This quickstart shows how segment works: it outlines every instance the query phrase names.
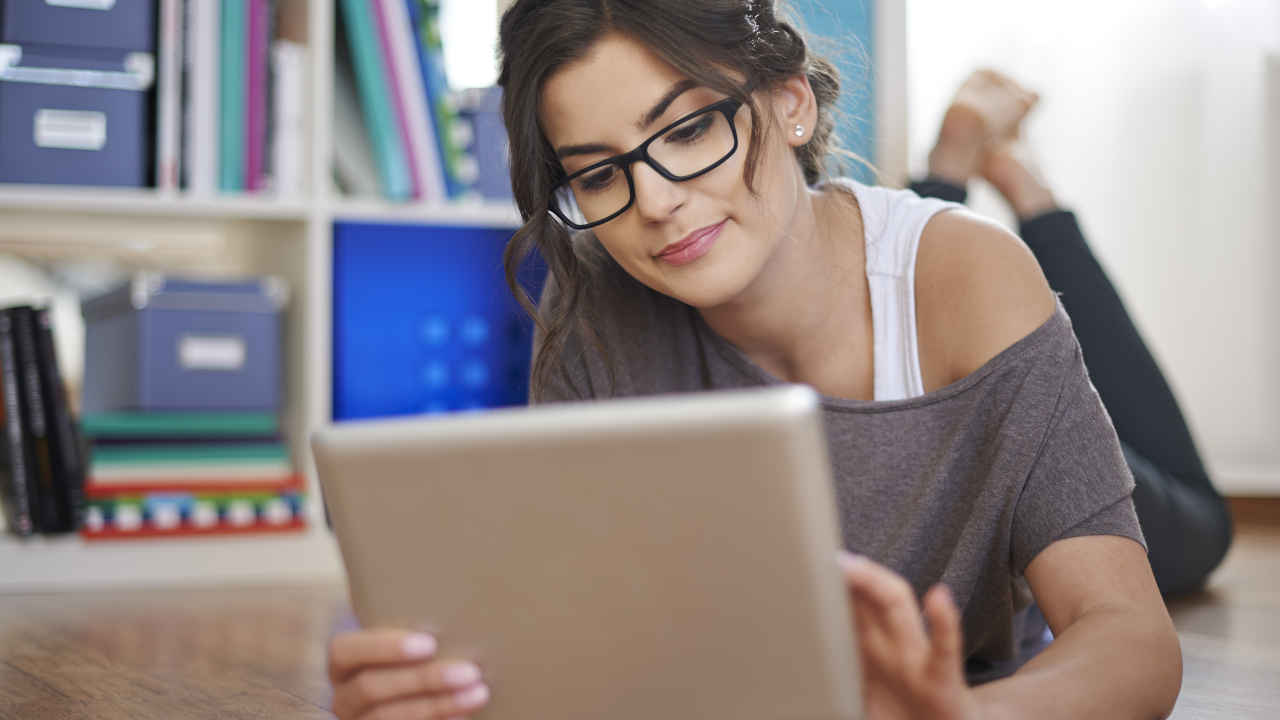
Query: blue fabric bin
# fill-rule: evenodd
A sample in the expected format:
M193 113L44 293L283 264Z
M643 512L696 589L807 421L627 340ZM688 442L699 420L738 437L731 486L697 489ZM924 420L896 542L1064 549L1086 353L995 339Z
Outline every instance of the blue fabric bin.
M337 223L334 230L333 295L333 420L469 410L526 403L532 323L508 291L503 274L502 252L513 230L469 227L430 227L387 224ZM546 265L532 260L521 272L522 283L537 299Z
M153 82L154 65L151 55L51 51L0 44L0 182L144 187L151 175L151 116L148 92Z
M124 51L153 52L156 38L156 0L0 0L0 42L17 44L54 45L82 48L103 48Z
M123 286L83 304L86 326L83 404L86 414L120 410L251 411L277 411L281 404L281 311L288 295L282 282L273 278L239 282L196 281L142 273Z

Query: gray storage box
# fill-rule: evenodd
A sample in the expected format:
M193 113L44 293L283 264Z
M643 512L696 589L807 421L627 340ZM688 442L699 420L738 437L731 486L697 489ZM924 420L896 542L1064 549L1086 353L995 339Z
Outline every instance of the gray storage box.
M274 278L227 282L199 281L142 273L120 288L85 303L82 310L86 321L86 353L83 409L87 414L120 410L210 410L277 411L281 403L281 311L288 297L283 282Z

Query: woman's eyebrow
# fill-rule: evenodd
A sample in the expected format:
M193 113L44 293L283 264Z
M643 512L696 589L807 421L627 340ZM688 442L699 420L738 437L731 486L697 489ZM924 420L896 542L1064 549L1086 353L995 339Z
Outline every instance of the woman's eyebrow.
M653 124L682 93L698 85L692 80L686 79L676 83L650 110L639 118L636 125L637 129L644 130Z
M644 130L653 124L670 106L680 95L698 85L694 80L686 79L678 82L670 88L660 100L637 120L636 125L637 129ZM564 146L556 150L557 157L561 159L574 155L605 153L610 152L614 148L598 143Z

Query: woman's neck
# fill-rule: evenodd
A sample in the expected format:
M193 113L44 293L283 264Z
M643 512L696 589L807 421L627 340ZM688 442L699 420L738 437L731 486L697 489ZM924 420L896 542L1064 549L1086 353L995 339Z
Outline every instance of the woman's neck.
M789 228L758 278L732 302L699 310L710 328L743 351L762 368L783 380L807 382L823 388L825 378L846 378L864 363L870 371L870 350L867 339L871 337L870 303L865 272L865 253L861 214L852 196L838 189L812 190L802 187L794 216L784 226Z

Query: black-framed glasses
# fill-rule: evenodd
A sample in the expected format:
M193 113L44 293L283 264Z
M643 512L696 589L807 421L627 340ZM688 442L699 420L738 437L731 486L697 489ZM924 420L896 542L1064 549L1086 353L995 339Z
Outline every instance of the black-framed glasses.
M632 151L603 160L571 174L555 186L549 204L549 210L569 227L580 230L602 225L627 211L635 201L635 190L631 167L635 162L644 162L665 178L674 182L687 181L711 171L726 161L736 152L739 143L734 119L743 102L733 98L726 98L686 115L660 130Z

